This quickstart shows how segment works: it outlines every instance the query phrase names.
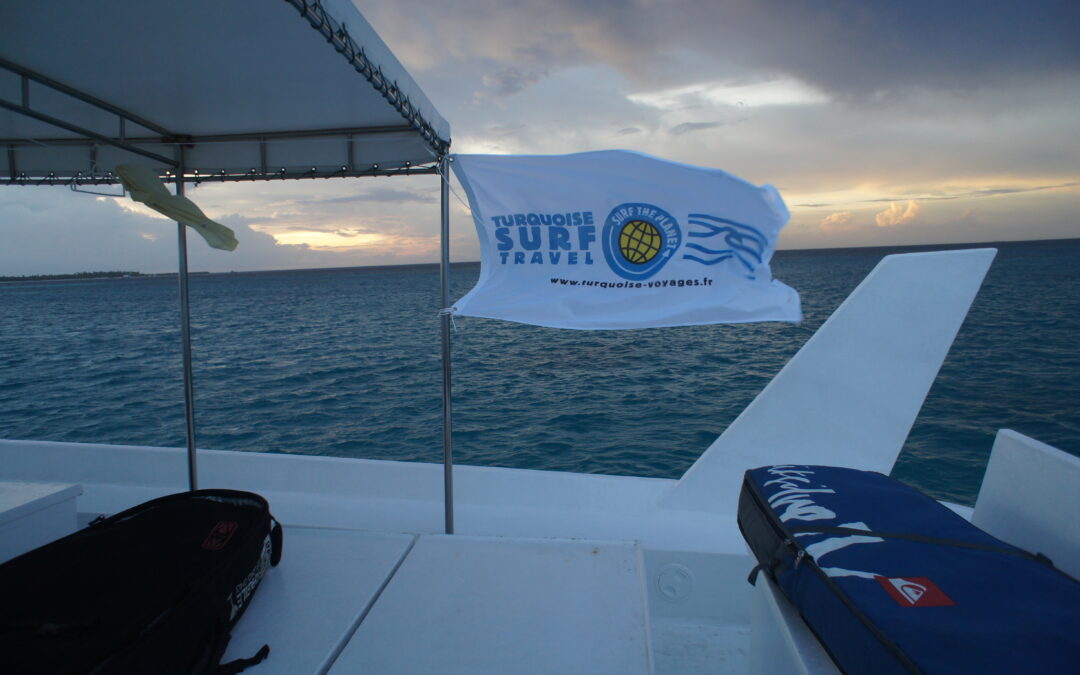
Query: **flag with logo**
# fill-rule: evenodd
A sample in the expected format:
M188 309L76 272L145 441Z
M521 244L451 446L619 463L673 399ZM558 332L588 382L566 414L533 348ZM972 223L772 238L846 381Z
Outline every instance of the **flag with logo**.
M798 293L772 277L769 265L779 232L790 216L775 187L753 185L724 171L676 163L629 151L601 151L558 156L454 155L452 166L468 197L481 248L481 274L475 287L453 305L453 313L561 328L586 329L618 329L722 323L802 320Z

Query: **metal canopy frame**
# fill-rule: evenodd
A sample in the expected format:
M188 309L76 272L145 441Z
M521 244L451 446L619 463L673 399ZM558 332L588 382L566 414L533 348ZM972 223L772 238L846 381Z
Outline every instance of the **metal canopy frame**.
M379 67L371 63L363 49L357 45L348 32L344 25L340 25L322 6L320 0L285 0L295 7L324 38L398 111L440 157L448 152L450 142L441 140L433 126L422 116L420 112L400 90L395 82L389 82Z
M16 158L16 149L21 146L59 144L70 145L86 145L92 149L99 143L105 143L127 151L174 167L179 165L178 161L138 147L129 141L126 134L126 127L128 122L159 134L158 141L175 135L160 126L70 86L7 60L0 58L0 67L19 76L21 81L21 101L19 105L0 98L0 107L85 137L77 139L4 139L0 142L7 146L9 182L28 176L17 173ZM112 138L33 109L30 94L30 82L35 82L67 96L117 116L118 122L118 135ZM49 177L56 177L54 172Z
M6 151L6 183L22 185L67 184L75 186L118 183L118 178L109 170L97 171L97 150L104 144L176 169L180 147L189 151L201 145L229 143L258 143L260 162L243 167L203 167L202 173L168 172L169 180L201 182L436 174L439 162L449 151L450 141L442 139L433 124L398 86L352 37L345 26L327 12L321 0L285 0L386 102L402 119L402 124L337 128L277 129L255 132L197 135L173 129L8 59L0 58L0 71L7 71L20 78L20 101L0 99L0 107L76 135L50 138L30 137L0 139L0 144ZM398 134L419 137L431 152L431 161L422 163L404 162L404 166L382 166L378 163L361 163L356 160L355 138ZM340 163L296 169L269 163L267 149L269 143L315 138L337 139L341 142ZM30 84L45 87L68 98L74 105L85 104L116 118L115 134L101 133L35 108ZM86 147L88 171L58 169L36 174L19 168L19 150L27 147Z
M165 180L175 184L177 195L183 195L185 183L433 174L441 174L441 274L444 416L444 475L447 533L453 533L449 323L448 308L449 262L449 222L447 162L450 141L442 139L434 126L399 88L351 37L345 27L327 13L320 0L285 0L403 117L403 125L319 129L269 130L262 132L198 135L181 133L17 63L0 57L0 68L20 78L20 101L0 99L0 108L69 132L76 136L43 138L29 137L0 139L0 146L6 149L6 176L0 183L11 185L68 185L76 190L80 185L117 184L119 179L112 170L97 171L97 152L107 145L166 166ZM180 308L189 489L198 488L190 326L186 226L177 222ZM353 139L366 136L392 136L400 134L419 136L432 153L432 162L383 167L377 163L357 164ZM269 165L267 147L272 142L315 138L339 139L342 145L340 166L313 166L303 171ZM88 105L116 118L115 135L105 134L34 108L31 85L42 86L69 98L74 103ZM186 166L186 154L201 144L234 143L258 143L260 163L242 171L226 168L201 173ZM39 176L18 169L19 148L40 147L85 147L90 171L51 171ZM171 149L172 157L146 147Z
M449 149L449 141L428 142L436 156L430 164L415 166L407 160L403 167L381 168L379 164L358 165L355 160L354 137L416 132L421 128L430 129L430 125L409 125L257 132L205 135L180 134L71 86L0 57L0 68L21 77L22 100L17 103L0 98L0 107L76 134L81 137L0 139L0 145L6 148L7 184L26 185L62 184L76 186L84 184L95 185L119 183L119 179L112 171L77 173L69 176L59 175L54 171L46 175L30 175L18 169L17 154L19 148L43 146L86 147L88 164L95 167L97 148L107 145L177 168L181 161L141 147L148 145L172 147L175 155L183 148L189 149L207 143L256 142L260 145L261 165L242 172L224 169L209 173L166 172L167 180L175 181L180 173L184 182L222 182L314 178L384 176L438 173L438 161ZM271 141L322 138L341 138L346 162L333 169L313 167L305 171L289 171L284 167L275 168L267 163L266 144ZM108 136L34 109L30 93L30 82L47 87L76 101L87 104L116 117L116 136ZM133 136L128 134L129 127L136 127L156 134ZM418 113L409 108L410 114L417 118Z

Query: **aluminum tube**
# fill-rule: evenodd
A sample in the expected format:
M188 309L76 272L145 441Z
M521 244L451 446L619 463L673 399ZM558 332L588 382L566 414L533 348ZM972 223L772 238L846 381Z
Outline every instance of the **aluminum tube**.
M196 440L195 431L193 378L190 321L186 227L183 223L177 222L178 244L178 275L180 299L182 352L183 364L185 413L186 425L189 489L193 491L198 488L196 456ZM184 173L183 155L181 149L181 162L177 172L176 195L184 195L183 177Z
M445 156L440 160L441 196L441 253L440 276L441 298L441 324L443 408L445 530L446 534L454 534L453 491L451 372L450 328L451 318L447 311L450 305L449 294L449 165L448 160Z

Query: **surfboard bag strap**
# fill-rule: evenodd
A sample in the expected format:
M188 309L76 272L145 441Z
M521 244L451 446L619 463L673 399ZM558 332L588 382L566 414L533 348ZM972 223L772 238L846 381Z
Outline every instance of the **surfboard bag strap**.
M745 475L738 506L738 525L758 562L749 579L753 584L759 571L764 572L796 609L841 670L846 673L1072 673L1080 662L1080 583L1055 568L1045 556L1030 553L992 537L925 494L879 473L824 466L778 465L749 470Z
M3 672L30 674L202 674L235 673L264 659L270 650L266 646L251 658L219 665L233 629L267 570L281 559L282 527L272 518L266 500L254 493L226 490L199 490L159 498L97 522L73 534L0 565L0 650Z

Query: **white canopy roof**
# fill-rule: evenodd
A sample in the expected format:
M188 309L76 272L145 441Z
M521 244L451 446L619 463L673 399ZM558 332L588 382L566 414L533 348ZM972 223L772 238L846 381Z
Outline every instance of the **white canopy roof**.
M449 146L449 126L350 0L184 0L180 2L35 0L0 3L0 179L15 183L68 182L113 182L115 164L135 162L174 172L182 157L185 173L206 180L237 180L308 176L365 175L427 170Z

